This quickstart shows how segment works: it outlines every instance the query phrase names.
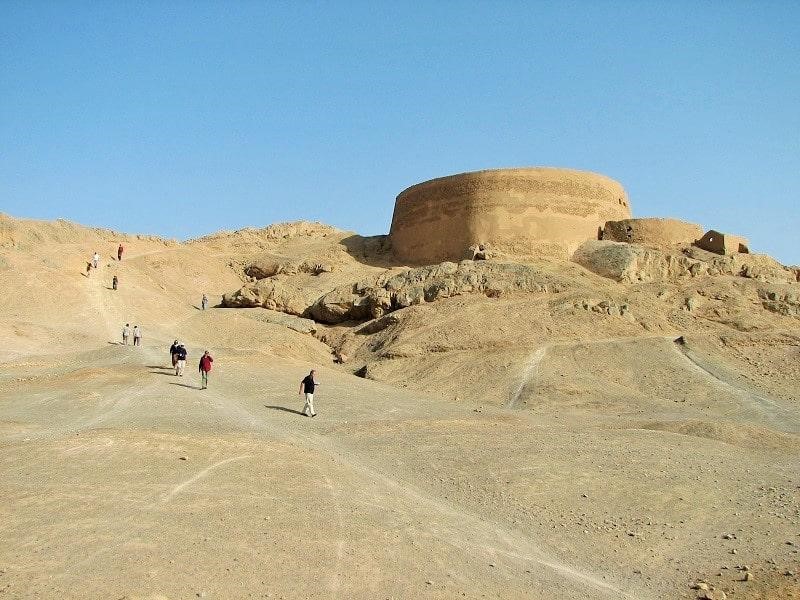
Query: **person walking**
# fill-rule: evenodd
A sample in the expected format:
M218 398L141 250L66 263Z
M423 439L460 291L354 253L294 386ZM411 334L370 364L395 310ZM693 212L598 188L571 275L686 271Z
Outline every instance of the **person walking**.
M208 385L208 375L212 367L213 359L207 350L205 350L203 355L200 360L199 365L199 370L201 377L201 389L207 389Z
M315 370L311 370L309 374L301 381L299 394L305 394L305 404L302 413L305 416L315 417L316 415L313 404L315 387L321 385L314 380ZM310 414L307 414L306 410L310 410Z
M183 376L187 355L187 351L183 345L179 344L176 350L175 357L176 358L175 371L176 376Z
M177 341L176 339L170 347L171 364L174 369L176 367L177 359L177 349L179 345L178 339Z
M133 329L133 345L136 346L141 346L141 331L138 326L139 325L135 325Z
M91 272L92 266L93 263L90 260L89 262L87 262L86 271L86 275L88 278Z
M128 344L128 340L130 336L130 328L128 323L126 323L122 330L122 334L123 344L126 345Z
M112 288L113 290L117 290L118 288L118 278L115 274L112 279Z
M118 261L121 261L124 249L124 246L120 242L117 252Z
M99 253L95 252L93 256L92 261L93 268L97 269L99 267L100 257Z
M208 298L206 294L204 293L202 297L201 304L201 309L205 311L208 305Z

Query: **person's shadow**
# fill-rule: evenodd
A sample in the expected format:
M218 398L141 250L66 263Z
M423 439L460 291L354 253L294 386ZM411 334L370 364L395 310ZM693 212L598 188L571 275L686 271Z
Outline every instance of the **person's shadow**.
M266 409L267 408L272 410L276 410L280 411L287 412L299 415L303 415L304 413L300 411L281 406L264 405Z
M199 386L177 382L169 382L170 385L173 385L197 390L202 388Z
M161 367L157 367L160 369L166 369L164 370L152 370L148 373L155 374L166 376L170 376L174 377L176 376L173 369L165 370L168 368Z

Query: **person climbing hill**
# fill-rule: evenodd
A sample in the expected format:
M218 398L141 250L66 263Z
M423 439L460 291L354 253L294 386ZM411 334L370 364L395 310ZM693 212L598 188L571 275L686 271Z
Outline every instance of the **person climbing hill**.
M175 340L170 347L169 351L171 358L171 364L174 369L176 367L177 359L177 350L179 346L178 340Z
M199 371L201 375L201 389L207 389L208 385L208 375L212 367L213 359L207 349L200 360L199 365Z
M117 258L119 262L120 260L121 262L124 249L123 245L120 242L117 252Z
M301 413L305 416L315 417L316 415L313 404L315 387L319 385L315 380L314 376L315 374L315 370L311 370L309 374L301 381L299 394L305 393L305 404ZM306 410L309 410L311 414L307 414Z
M181 344L179 344L175 352L174 356L176 360L175 368L175 372L176 376L183 376L183 374L187 357L187 351L185 347Z

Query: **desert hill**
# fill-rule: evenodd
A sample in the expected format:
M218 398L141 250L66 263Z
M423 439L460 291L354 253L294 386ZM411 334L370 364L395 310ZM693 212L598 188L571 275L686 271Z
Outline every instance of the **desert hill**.
M389 240L304 222L218 233L187 242L1 216L0 221L0 432L3 448L0 472L0 592L11 598L376 598L698 598L800 598L800 361L800 286L797 271L759 254L717 255L683 243L668 248L601 240L584 243L572 256L498 253L485 259L415 266L395 259ZM316 420L299 416L298 382L313 367L321 382ZM167 347L176 338L187 343L190 365L183 380L170 373ZM210 390L196 390L196 361L204 348L216 357ZM118 345L125 322L144 329L143 348ZM94 250L102 254L100 269L84 270ZM203 293L211 297L211 309L198 309ZM126 246L122 261L116 261L117 244Z

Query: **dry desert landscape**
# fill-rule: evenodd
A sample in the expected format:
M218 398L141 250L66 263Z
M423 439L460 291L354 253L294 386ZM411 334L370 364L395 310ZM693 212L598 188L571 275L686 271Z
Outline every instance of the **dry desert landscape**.
M42 222L1 216L0 229L0 598L184 599L279 598L800 599L800 285L797 271L757 253L714 253L678 240L673 246L594 239L576 247L474 248L476 260L400 261L386 236L364 237L318 223L300 222L216 234L185 242L84 227L64 221ZM317 418L300 416L299 382L312 368L318 370ZM185 343L189 353L186 376L173 374L167 349L175 338ZM215 359L208 390L200 390L196 363L207 348ZM124 323L143 328L142 347L120 344ZM86 262L97 250L101 265L86 275ZM630 216L621 197L614 218ZM201 294L209 294L211 307L200 311Z

